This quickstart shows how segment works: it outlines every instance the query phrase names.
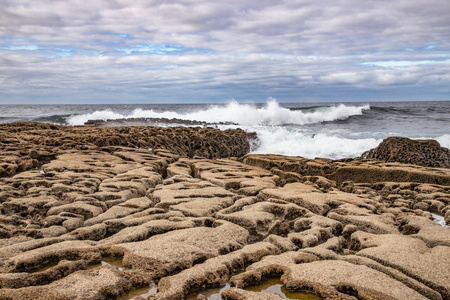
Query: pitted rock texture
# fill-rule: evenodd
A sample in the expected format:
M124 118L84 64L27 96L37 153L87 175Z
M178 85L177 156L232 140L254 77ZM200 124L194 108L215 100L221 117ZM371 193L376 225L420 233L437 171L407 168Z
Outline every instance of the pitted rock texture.
M228 283L233 287L221 294L223 299L282 299L282 295L246 290L269 277L278 277L289 291L308 291L323 299L450 299L450 229L434 222L431 213L448 218L450 210L450 170L365 160L330 161L268 155L246 155L243 159L229 158L213 159L185 156L166 150L151 150L120 146L79 148L62 146L40 161L37 167L25 168L0 180L0 299L139 299L135 292L144 287L141 298L156 299L202 299L203 289ZM21 149L28 156L30 143L22 142L12 147L19 158ZM33 142L36 152L43 151Z
M379 146L363 154L364 158L381 160L387 162L398 162L408 164L413 164L422 166L442 168L450 168L450 150L441 146L436 140L413 140L402 137L390 137L382 141Z
M37 167L51 160L63 150L71 149L86 150L97 150L104 147L120 146L147 149L165 149L182 156L192 157L199 156L210 158L239 157L249 152L250 148L246 133L241 129L223 131L213 128L187 127L158 127L140 126L118 127L99 127L80 126L72 127L30 122L18 122L16 123L0 124L0 177L8 176Z

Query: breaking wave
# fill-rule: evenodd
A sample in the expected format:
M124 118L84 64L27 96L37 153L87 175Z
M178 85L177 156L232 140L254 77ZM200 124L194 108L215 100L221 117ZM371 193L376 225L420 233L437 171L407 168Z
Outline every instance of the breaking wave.
M301 125L305 125L347 120L354 116L361 116L363 112L370 109L370 105L355 106L342 104L331 106L320 106L290 109L283 107L274 99L270 99L263 105L241 104L234 101L224 105L213 105L201 108L194 111L183 111L179 112L171 110L161 111L138 108L127 114L106 110L98 110L87 114L73 115L67 118L67 123L71 125L83 125L89 120L108 120L137 118L168 119L173 119L204 122L217 125L222 130L239 127L249 132L256 132L258 137L258 147L253 148L251 153L267 153L287 155L300 155L308 158L321 157L334 158L353 157L358 156L363 152L378 145L380 140L372 138L353 139L337 134L320 132L316 134L307 133Z
M224 106L214 105L202 110L182 113L171 111L160 112L152 110L135 109L131 114L126 115L108 110L96 111L92 113L71 116L67 118L67 123L71 125L83 125L89 120L105 120L137 118L162 118L201 121L209 123L214 123L229 122L249 126L267 125L271 126L292 124L293 125L301 125L341 120L345 120L352 116L358 115L362 115L364 110L370 110L370 105L358 106L349 106L342 104L335 106L323 106L313 110L292 110L281 106L275 99L270 99L264 106L259 108L254 105L248 104L241 104L235 101L231 102Z
M252 154L275 154L291 156L300 156L312 159L318 157L336 159L342 158L357 157L367 150L377 147L382 140L373 138L350 138L339 134L325 133L309 134L295 130L290 129L283 127L263 127L259 128L253 128L257 134L259 142L257 146L250 150Z

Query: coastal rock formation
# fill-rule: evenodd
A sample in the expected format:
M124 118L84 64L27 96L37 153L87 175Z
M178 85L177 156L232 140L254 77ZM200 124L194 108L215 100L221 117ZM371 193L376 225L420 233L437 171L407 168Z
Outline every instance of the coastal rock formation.
M446 168L450 168L450 150L441 146L436 140L413 140L402 137L389 137L382 142L378 147L363 154L362 158L376 159L388 162L398 162L407 164L411 164L429 167Z
M355 159L337 161L272 155L246 155L242 157L215 158L222 152L219 139L214 147L206 148L206 139L198 151L209 155L190 157L175 136L169 138L174 141L163 149L138 148L125 144L139 136L138 127L116 129L80 127L64 128L37 123L34 130L30 124L3 125L1 161L6 173L0 180L0 299L206 299L222 290L222 299L283 299L283 293L292 298L308 295L309 299L450 299L450 229L435 221L442 217L449 225L450 207L450 169ZM210 135L218 139L223 135L230 149L242 142L240 131L217 133L212 129L147 129L147 135L154 130L155 136L171 133ZM119 132L128 132L107 147L103 142ZM156 138L145 142L164 142Z
M225 125L237 125L236 123L226 122L214 123L210 123L203 121L187 120L174 118L170 119L166 118L125 118L121 119L95 120L90 120L85 123L86 126L103 127L126 126L158 126L170 124L176 126L200 126L204 127L208 126Z
M248 165L257 166L269 170L280 177L281 181L286 183L309 180L315 183L325 189L341 185L348 181L360 183L393 182L413 182L446 185L450 185L450 181L447 175L448 170L428 167L427 168L416 165L410 165L399 163L386 163L379 160L371 159L348 159L336 160L317 158L312 160L300 157L287 157L279 155L256 155L248 154L243 157L243 162Z
M84 150L100 150L104 147L127 147L143 149L164 149L176 154L188 157L199 156L210 158L239 157L249 152L250 148L246 133L241 129L221 131L215 128L185 127L148 127L143 126L121 127L104 127L78 126L74 127L28 122L19 122L7 124L0 124L0 177L11 176L16 173L35 168L53 159L62 151L71 149Z

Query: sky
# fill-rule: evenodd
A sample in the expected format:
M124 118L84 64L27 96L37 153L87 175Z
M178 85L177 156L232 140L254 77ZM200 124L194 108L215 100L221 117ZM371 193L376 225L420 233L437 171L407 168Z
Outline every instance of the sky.
M227 102L233 99L240 102L265 102L270 96L281 102L341 102L450 100L450 0L290 0L286 1L250 0L205 1L201 0L167 1L139 0L0 0L0 104L105 103L202 103Z

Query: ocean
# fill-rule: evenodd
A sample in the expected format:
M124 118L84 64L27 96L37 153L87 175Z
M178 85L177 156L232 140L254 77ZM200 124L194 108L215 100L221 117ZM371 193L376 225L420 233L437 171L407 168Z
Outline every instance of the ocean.
M258 142L252 144L251 152L261 154L277 154L310 158L318 157L336 159L360 156L364 152L375 147L384 139L391 136L401 136L413 139L435 139L444 147L450 148L450 102L385 102L363 103L279 103L274 99L269 99L266 103L252 104L241 104L235 101L225 104L146 104L124 105L0 105L0 124L18 121L33 121L60 124L70 126L82 125L89 120L99 120L141 118L145 125L170 126L195 126L188 122L192 120L206 122L206 126L212 126L220 129L241 128L248 132L256 132L259 138ZM146 120L149 118L178 119L175 123L162 120Z

